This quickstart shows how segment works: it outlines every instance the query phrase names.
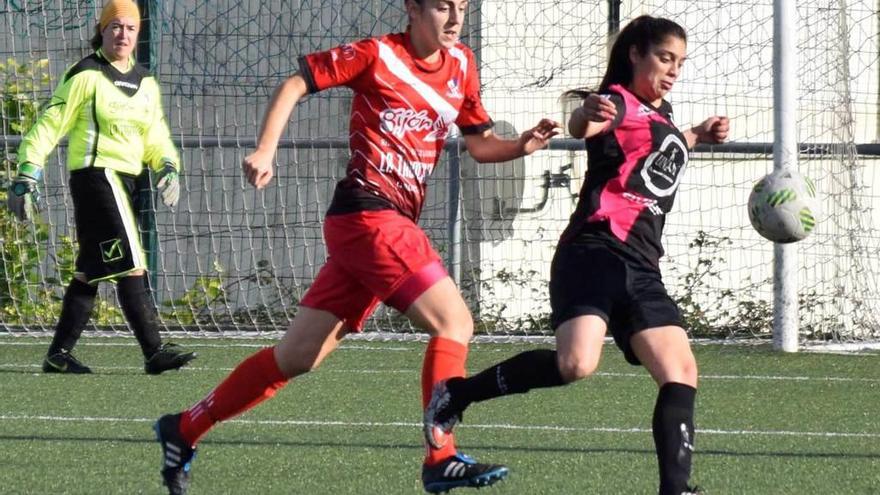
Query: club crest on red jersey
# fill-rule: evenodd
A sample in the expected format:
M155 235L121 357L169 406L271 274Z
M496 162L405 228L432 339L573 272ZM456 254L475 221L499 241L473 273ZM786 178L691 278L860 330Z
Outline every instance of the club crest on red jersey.
M330 51L331 58L333 62L337 62L340 56L341 56L343 60L352 60L356 57L356 52L354 48L351 44L344 44L335 49Z
M462 99L463 95L461 92L458 77L454 77L447 82L447 89L446 96L450 98L457 99Z

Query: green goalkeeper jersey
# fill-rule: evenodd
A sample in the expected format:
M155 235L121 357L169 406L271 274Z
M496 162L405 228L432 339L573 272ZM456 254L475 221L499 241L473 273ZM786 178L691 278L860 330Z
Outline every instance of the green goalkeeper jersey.
M67 166L70 171L91 167L106 168L133 175L140 175L145 164L157 171L167 162L180 169L180 160L162 110L160 92L157 81L144 69L130 60L128 72L121 72L107 60L100 50L69 68L45 109L23 139L18 151L19 164L29 163L40 168L45 166L48 156L63 136L69 134L67 160Z

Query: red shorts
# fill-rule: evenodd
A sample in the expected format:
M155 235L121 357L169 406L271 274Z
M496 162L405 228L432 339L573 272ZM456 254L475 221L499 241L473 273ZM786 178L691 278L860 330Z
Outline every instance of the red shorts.
M403 313L417 298L448 273L426 235L415 223L393 210L379 210L327 216L322 227L329 257L300 303L303 306L332 313L353 330L360 331L366 319L381 301Z

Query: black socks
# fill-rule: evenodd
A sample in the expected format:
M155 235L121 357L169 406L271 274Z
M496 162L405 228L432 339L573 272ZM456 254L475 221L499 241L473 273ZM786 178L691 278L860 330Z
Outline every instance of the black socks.
M161 339L158 332L159 326L158 314L146 287L144 276L129 276L118 279L116 289L119 302L127 321L140 345L145 358L150 358L159 348L161 344Z
M690 386L679 383L667 383L660 388L655 406L652 425L660 473L660 495L679 495L686 490L691 471L691 459L694 447L694 409L696 389Z
M680 495L687 490L691 469L691 460L694 447L694 413L696 388L680 383L667 383L659 389L653 416L652 426L660 473L660 495ZM462 412L472 403L512 394L524 393L534 388L545 388L565 385L559 370L556 350L534 350L521 353L468 378L451 378L447 383L451 401L449 410Z
M61 312L47 355L53 355L64 349L68 351L72 350L80 336L91 315L97 293L97 286L88 284L73 277L64 295Z
M556 351L543 349L523 352L470 377L462 379L450 379L446 384L457 409L462 411L473 402L483 401L505 395L524 393L534 388L543 388L560 386L565 384L558 367Z

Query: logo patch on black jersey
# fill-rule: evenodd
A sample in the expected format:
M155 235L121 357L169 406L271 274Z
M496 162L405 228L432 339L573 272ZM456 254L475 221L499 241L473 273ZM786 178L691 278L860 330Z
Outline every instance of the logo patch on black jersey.
M672 196L676 191L688 159L687 147L677 134L667 133L656 150L646 157L641 170L641 176L647 189L657 197L665 197Z

